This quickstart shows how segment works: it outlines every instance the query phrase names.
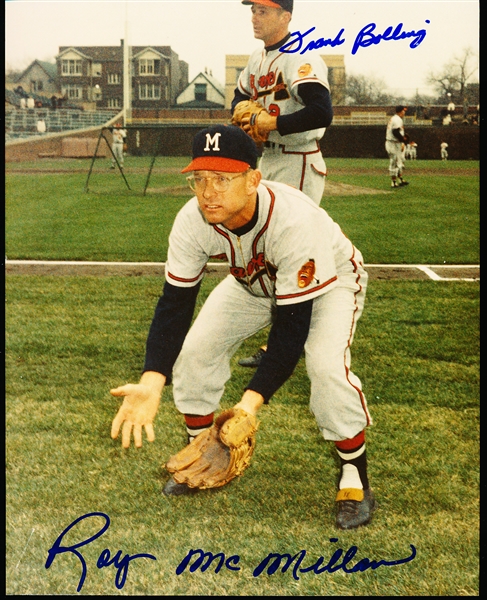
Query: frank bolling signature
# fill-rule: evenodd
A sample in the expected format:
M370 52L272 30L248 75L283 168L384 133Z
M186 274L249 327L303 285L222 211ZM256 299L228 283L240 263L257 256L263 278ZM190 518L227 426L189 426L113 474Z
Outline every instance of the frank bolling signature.
M375 33L376 27L376 23L369 23L362 28L355 38L350 54L355 55L360 48L366 48L373 45L377 45L384 41L397 41L412 38L409 47L413 49L418 47L426 37L426 29L411 30L409 31L403 30L403 22L394 27L389 25L382 33ZM306 46L303 49L304 38L317 28L313 27L303 33L296 31L291 34L291 38L287 43L280 47L280 51L284 53L298 53L303 54L311 50L318 49L325 46L335 47L343 44L346 40L342 36L346 30L342 28L335 37L326 39L322 37L315 40L308 41ZM430 20L426 19L425 23L429 24Z

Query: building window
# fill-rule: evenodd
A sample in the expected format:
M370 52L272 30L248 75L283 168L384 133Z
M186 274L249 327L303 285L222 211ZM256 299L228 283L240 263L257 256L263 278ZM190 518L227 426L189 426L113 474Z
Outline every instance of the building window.
M139 59L139 75L160 75L160 60L150 59Z
M108 99L108 108L119 108L121 107L121 103L120 99L116 98L112 98Z
M43 91L43 82L42 80L38 80L38 81L33 80L29 83L31 83L31 91L34 92L38 92Z
M102 75L102 64L100 63L93 63L92 68L92 75L95 77L101 77Z
M206 101L207 99L207 84L197 83L195 85L195 100L200 101Z
M66 76L71 75L82 75L82 60L62 60L62 75Z
M160 99L160 85L154 84L139 84L139 99L144 100L156 100Z
M121 80L121 76L120 73L111 73L109 74L108 75L108 84L120 84Z
M244 69L243 67L238 67L236 68L235 69L235 78L236 76L235 82L238 83L240 75Z
M69 99L82 99L82 88L83 87L72 84L67 84L69 85L64 85L62 88L62 92L63 96L65 96Z

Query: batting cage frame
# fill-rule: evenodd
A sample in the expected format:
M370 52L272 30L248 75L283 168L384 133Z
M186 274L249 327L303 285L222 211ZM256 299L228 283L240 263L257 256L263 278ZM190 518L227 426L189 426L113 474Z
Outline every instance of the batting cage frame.
M103 126L100 132L94 152L85 184L84 188L84 192L89 192L89 183L92 173L94 165L102 139L104 139L109 149L114 162L115 162L124 181L128 190L132 191L128 181L119 162L112 149L112 141L106 137L106 131L113 131L115 128L114 124L109 126ZM159 154L161 139L164 129L164 127L152 125L126 125L121 128L128 132L131 130L139 130L143 129L150 130L157 130L158 132L155 145L151 157L151 161L145 182L143 192L144 197L146 194L152 172L156 159Z

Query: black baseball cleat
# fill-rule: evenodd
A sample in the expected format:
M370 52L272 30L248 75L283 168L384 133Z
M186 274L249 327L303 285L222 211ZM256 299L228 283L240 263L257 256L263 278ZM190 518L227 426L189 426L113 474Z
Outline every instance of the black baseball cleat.
M399 186L405 186L409 185L409 182L407 181L401 181L399 184Z
M266 351L262 348L259 349L253 356L241 359L238 361L238 365L244 367L257 368L260 364L263 357Z
M186 484L182 483L178 483L171 477L165 485L163 489L162 493L167 496L171 496L188 495L193 494L199 491L199 488L193 488Z
M336 520L336 525L339 529L350 530L367 524L370 522L373 512L377 507L374 495L371 489L364 490L351 488L339 490L337 495L338 509Z

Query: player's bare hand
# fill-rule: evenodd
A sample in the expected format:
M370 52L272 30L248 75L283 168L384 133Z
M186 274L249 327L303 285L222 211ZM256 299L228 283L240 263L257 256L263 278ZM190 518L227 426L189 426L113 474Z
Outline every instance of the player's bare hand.
M139 384L127 384L110 390L111 394L116 397L123 397L124 400L119 410L112 423L111 432L111 436L114 440L118 437L121 426L122 428L122 447L129 448L131 441L132 433L135 446L142 447L142 429L144 427L148 442L153 442L155 438L153 423L155 417L159 406L160 400L161 390L140 382Z

